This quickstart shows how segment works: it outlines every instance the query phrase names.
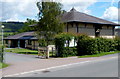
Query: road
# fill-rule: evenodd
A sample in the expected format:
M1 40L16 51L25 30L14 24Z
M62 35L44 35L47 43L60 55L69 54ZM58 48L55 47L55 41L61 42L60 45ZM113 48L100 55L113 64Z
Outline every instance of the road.
M101 60L86 62L88 63L74 65L65 67L57 68L55 69L51 69L39 72L35 72L27 74L21 75L18 76L21 77L118 77L118 58L116 57L113 58L112 56L112 58Z
M6 63L12 63L21 62L25 62L37 60L39 59L35 57L38 57L34 55L29 55L21 54L11 53L5 52L5 54L4 58Z
M118 54L108 55L102 57L94 58L65 58L49 59L44 59L35 58L38 56L30 55L19 54L11 53L6 53L5 56L5 62L12 64L9 67L4 69L3 71L5 75L10 75L18 77L117 77L118 75ZM62 67L49 69L40 71L36 71L33 70L39 70L51 67L60 66L62 65L67 65ZM66 64L72 64L74 63L78 63L80 64L68 65ZM27 74L23 74L25 72L29 72ZM14 74L19 74L20 75L12 75ZM34 71L33 73L30 71ZM23 64L25 65L20 65ZM18 73L23 73L21 74Z

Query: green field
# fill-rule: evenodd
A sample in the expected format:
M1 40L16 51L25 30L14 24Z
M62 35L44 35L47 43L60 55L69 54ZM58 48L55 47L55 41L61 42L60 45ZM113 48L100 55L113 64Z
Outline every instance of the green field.
M4 37L10 36L15 34L15 32L4 32ZM2 33L0 33L0 38L2 38Z
M9 36L14 35L14 32L4 32L4 37L8 37Z

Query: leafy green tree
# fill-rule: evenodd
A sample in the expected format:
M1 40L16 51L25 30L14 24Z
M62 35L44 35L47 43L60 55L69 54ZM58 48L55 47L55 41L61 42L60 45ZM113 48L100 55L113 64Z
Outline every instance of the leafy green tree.
M63 11L61 9L62 5L60 3L54 2L37 2L37 6L39 10L38 16L39 20L38 25L37 24L36 29L37 27L36 32L38 36L37 36L39 40L40 44L43 40L45 44L42 46L46 46L51 43L50 42L52 39L53 41L53 39L56 33L57 34L63 32L64 24L60 21L60 17L59 17L62 13Z
M24 32L33 31L34 29L35 28L28 26L31 25L38 23L36 22L38 21L27 18L27 20L24 24L24 26L18 31L20 32Z

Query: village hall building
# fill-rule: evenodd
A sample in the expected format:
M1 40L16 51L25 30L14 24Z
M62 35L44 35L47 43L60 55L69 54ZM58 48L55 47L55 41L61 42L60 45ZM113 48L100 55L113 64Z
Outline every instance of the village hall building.
M68 12L63 13L60 17L62 22L65 23L66 27L65 25L64 33L65 32L77 33L86 34L92 37L98 37L113 38L115 37L115 26L120 26L120 25L106 20L95 17L84 13L78 11L73 8ZM23 32L25 33L21 33L16 35L10 36L4 39L6 42L6 44L5 42L6 46L11 47L20 47L24 48L37 49L39 45L37 42L39 40L35 37L35 33L33 32Z

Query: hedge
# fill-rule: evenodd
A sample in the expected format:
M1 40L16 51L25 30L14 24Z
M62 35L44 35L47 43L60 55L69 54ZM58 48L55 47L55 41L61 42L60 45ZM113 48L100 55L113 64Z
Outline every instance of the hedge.
M2 64L4 57L3 59L4 52L3 54L4 48L5 47L1 46L0 53L0 61Z
M115 40L115 46L116 50L120 51L120 37L116 37Z
M92 38L87 35L81 34L76 35L67 33L63 33L58 35L55 37L55 43L58 53L57 51L57 56L63 57L74 56L89 55L95 54L103 52L117 51L116 50L120 51L120 38L116 37L115 39L99 38ZM72 48L68 46L66 47L64 46L67 39L67 41L70 41L72 39L73 39L73 37L75 38L77 42L77 46L76 47L72 47Z
M89 55L94 54L99 52L96 52L97 48L97 40L90 37L86 35L81 35L79 36L78 36L77 49L78 54L79 56L84 55Z
M78 55L81 55L79 56L84 55L88 55L95 54L103 52L107 52L114 51L117 49L115 47L116 43L114 39L99 38L91 38L84 35L80 35L82 36L78 36L77 49Z
M96 39L97 48L96 46L97 50L96 51L100 53L103 52L115 51L116 50L115 47L115 41L113 39L99 38L93 38Z
M60 34L55 36L55 44L57 51L57 56L62 57L73 56L77 55L76 54L75 48L70 48L69 45L69 41L71 41L74 36L73 34L69 33L62 33ZM66 46L64 46L66 41L68 41L68 46L64 47Z
M75 47L64 47L64 49L60 52L62 53L58 55L61 57L64 57L75 56L77 55L77 50L76 52L77 48Z

